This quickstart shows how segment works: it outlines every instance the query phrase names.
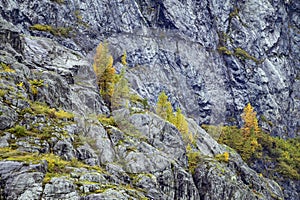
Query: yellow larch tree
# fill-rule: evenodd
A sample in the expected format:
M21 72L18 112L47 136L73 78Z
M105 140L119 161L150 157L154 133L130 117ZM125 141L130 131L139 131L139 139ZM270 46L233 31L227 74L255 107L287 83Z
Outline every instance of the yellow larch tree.
M94 57L93 69L94 69L97 78L97 82L100 89L100 92L105 101L105 102L110 104L110 100L114 92L114 87L116 80L115 81L116 73L115 69L113 66L113 58L109 53L108 44L109 43L105 42L104 43L100 43L96 50L96 53Z
M168 100L168 96L166 95L164 91L162 92L161 92L158 98L158 101L156 107L156 113L161 117L166 120L170 122L172 121L174 116L173 111L171 104Z
M258 121L256 115L256 113L250 103L248 103L245 107L243 111L242 118L244 122L244 125L242 129L243 131L244 137L250 137L251 134L253 134L257 135L260 131L259 127L258 126Z
M175 114L174 123L173 123L181 133L187 136L189 131L188 126L188 124L186 120L184 114L183 116L182 112L180 108L177 108L177 110Z

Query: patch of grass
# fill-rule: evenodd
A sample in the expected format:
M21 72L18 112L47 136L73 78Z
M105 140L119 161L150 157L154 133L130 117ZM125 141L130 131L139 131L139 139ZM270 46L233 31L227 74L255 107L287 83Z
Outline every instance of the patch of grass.
M33 30L47 32L51 33L52 35L64 37L70 37L70 33L71 33L73 29L70 27L58 27L56 28L49 25L39 24L35 24L28 29Z
M0 160L5 160L16 161L25 163L30 164L36 164L40 163L45 160L46 160L48 165L47 172L43 181L44 184L48 182L54 177L69 176L69 175L72 170L72 169L68 167L85 168L89 170L94 170L98 172L99 173L106 173L103 169L98 166L90 166L85 164L81 162L76 159L72 159L71 161L67 161L62 159L58 156L51 153L45 154L31 153L18 151L8 147L4 147L6 148L0 148Z
M50 1L55 2L59 4L62 4L66 1L62 0L52 0Z
M228 55L232 55L233 53L228 49L226 48L228 47L222 46L220 47L218 47L218 51L223 54Z
M99 115L98 119L101 124L105 126L114 126L116 127L117 125L114 118L111 116L112 117L100 116Z
M7 90L1 89L0 90L0 97L4 98L3 97L9 92Z
M36 96L38 93L38 88L44 86L44 81L42 80L32 79L34 80L29 80L30 86L31 91L34 96Z
M246 60L247 59L252 60L257 64L261 63L261 61L256 58L252 56L247 52L241 48L239 48L239 47L235 49L234 54L236 56L240 59L242 60Z
M136 104L140 104L142 105L144 110L148 110L149 108L148 100L140 97L139 95L135 94L131 94L129 97L131 103Z
M54 114L56 118L61 119L65 119L70 120L74 119L74 114L70 113L71 112L67 112L65 111L60 109L59 111L55 111L55 112Z
M230 18L233 18L237 16L238 18L239 14L238 16L239 12L239 10L236 6L234 9L229 15Z
M0 65L2 69L1 71L13 73L15 73L15 70L13 69L11 69L10 65L6 64L2 62L1 61Z
M29 82L30 84L35 86L40 87L44 86L44 81L43 80L33 79L34 80L29 80Z
M16 126L8 130L9 132L14 134L16 137L23 137L27 136L26 129L24 126L16 125Z
M39 102L33 102L32 104L31 102L31 107L32 111L36 114L43 114L53 118L54 116L55 118L55 109L53 108L48 107L47 105Z
M27 154L26 152L21 152L13 149L9 147L3 147L5 148L0 148L0 160L2 160L10 158L16 158L24 156L28 155ZM29 160L25 158L23 158L26 160ZM29 161L31 161L30 159Z
M194 151L190 145L189 143L186 148L188 161L189 170L193 175L195 171L195 170L197 167L201 158L201 153L198 151Z
M222 154L218 154L214 157L219 161L224 162L229 162L229 152L225 152Z
M250 167L254 160L259 160L269 166L271 166L268 170L262 172L264 176L278 180L281 177L278 177L278 173L283 177L296 180L300 180L300 138L296 138L285 140L280 138L276 138L272 137L268 134L261 131L256 134L251 134L247 139L243 135L243 131L235 126L226 126L221 128L221 133L220 137L218 141L220 143L225 144L234 149L240 154L244 161L248 163ZM226 161L226 155L220 154L217 159ZM203 127L208 131L213 130L207 126Z

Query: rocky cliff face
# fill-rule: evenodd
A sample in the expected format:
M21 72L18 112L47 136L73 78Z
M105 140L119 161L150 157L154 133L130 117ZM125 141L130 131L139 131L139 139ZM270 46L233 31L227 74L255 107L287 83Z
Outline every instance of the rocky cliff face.
M234 1L230 0L218 1L176 1L172 0L150 1L75 1L45 1L1 1L1 16L11 22L26 34L53 38L61 44L74 50L80 51L84 54L90 53L100 41L107 40L111 45L115 58L119 57L126 49L128 56L128 63L130 67L130 76L131 84L138 93L154 104L159 93L164 89L170 97L174 107L180 106L188 116L193 117L198 123L215 123L238 124L240 120L239 114L246 103L250 101L261 117L260 123L266 129L276 135L283 137L294 137L299 135L299 11L299 1ZM61 34L35 30L28 28L36 24L50 25L55 29L64 29L64 37L56 37Z
M231 151L229 161L220 161L214 157L230 150L215 142L198 124L206 123L215 124L237 124L241 121L239 114L246 103L251 102L260 116L260 124L275 135L293 137L299 135L299 18L300 4L296 1L225 1L182 1L170 0L148 1L108 1L52 0L32 1L2 0L0 4L1 11L0 34L1 45L0 56L1 67L0 98L0 144L2 152L0 170L0 198L11 199L179 199L273 199L284 198L281 189L275 182L260 176L248 167L235 152ZM192 151L200 153L195 169L190 170L185 143L177 129L172 125L149 112L135 113L125 109L112 113L119 128L101 123L94 116L110 113L98 92L91 64L94 49L99 42L104 40L108 41L117 67L122 66L119 62L122 52L127 51L128 78L134 91L154 105L160 92L164 90L170 98L174 107L180 106L186 115L194 119L189 124L196 140ZM50 108L62 109L74 113L75 117L61 117ZM290 199L298 199L297 191L287 189ZM34 102L42 102L46 104L41 105Z

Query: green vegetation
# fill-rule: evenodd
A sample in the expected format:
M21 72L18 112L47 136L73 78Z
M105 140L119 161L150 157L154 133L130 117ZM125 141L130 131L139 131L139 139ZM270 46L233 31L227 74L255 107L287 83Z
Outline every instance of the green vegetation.
M240 154L244 161L245 161L251 166L254 160L260 160L264 165L268 166L268 169L262 172L264 176L276 179L280 178L275 174L277 173L281 174L281 176L292 179L300 180L300 138L291 139L285 140L280 138L276 138L272 137L268 134L263 132L258 128L256 114L251 106L247 105L244 110L243 117L245 122L244 126L240 129L234 126L218 127L219 129L206 125L202 127L208 131L220 130L220 137L218 143L225 144L234 149Z
M162 92L161 92L158 98L158 101L156 107L156 114L158 115L162 118L172 123L172 122L174 119L173 109L171 104L172 103L168 101L168 97L165 93L164 91Z
M15 134L16 137L25 137L27 135L26 132L26 128L24 126L16 125L15 127L8 130L10 132L14 134Z
M4 98L3 97L9 92L7 90L1 89L0 90L0 97Z
M100 93L103 98L105 102L111 110L116 110L121 108L128 107L130 95L129 83L125 76L127 65L126 57L126 52L122 55L121 60L123 67L120 74L116 74L116 70L113 66L113 57L109 54L108 42L103 42L105 43L100 43L96 50L96 55L95 53L94 59L93 68L97 78L97 82L100 90Z
M55 110L54 108L50 108L50 107L43 103L37 102L32 102L31 104L31 108L33 112L33 113L38 114L43 114L51 118L53 118L55 115Z
M44 81L42 80L32 79L34 80L29 80L30 86L31 91L34 96L37 96L38 92L38 88L43 86L44 85Z
M70 37L70 33L71 33L73 29L70 27L58 27L56 28L49 25L38 24L34 24L34 25L30 27L30 30L35 30L39 31L48 32L52 34L52 35L64 37Z
M57 119L62 119L73 120L74 118L74 114L69 112L63 111L65 110L60 109L59 111L55 111L55 112L54 114Z
M136 105L140 104L142 105L144 110L149 110L150 108L149 103L148 105L148 100L140 97L139 95L135 94L131 94L129 97L130 103L134 104L138 104Z
M161 92L158 98L158 101L156 107L156 112L159 116L173 124L181 133L184 141L186 145L186 149L188 160L189 170L192 174L193 173L198 165L201 158L201 153L195 149L192 148L194 147L196 143L196 139L193 133L189 132L188 123L185 117L182 113L180 108L177 108L176 112L174 114L171 104L168 100L168 96L164 93L166 92Z
M188 123L185 117L182 113L180 108L177 108L177 109L174 115L173 109L171 105L171 102L168 101L168 96L164 93L166 92L161 92L158 98L158 101L156 107L156 112L159 116L168 121L174 125L175 125L177 129L181 132L184 140L187 144L193 144L195 143L195 139L193 134L189 132Z
M76 10L74 13L75 16L77 20L77 22L82 22L82 16L80 12L80 10Z
M80 10L76 10L74 13L77 23L78 24L84 26L86 28L90 27L89 26L85 21L84 23L83 18L80 12Z
M112 117L100 116L99 115L98 119L101 123L102 124L105 126L114 126L116 127L117 125L114 118L111 116Z
M218 51L223 54L228 55L232 55L233 53L228 49L226 48L228 47L222 46L220 47L218 47Z
M59 4L63 4L64 2L64 0L50 0Z
M187 155L188 159L189 170L193 175L195 171L195 170L197 167L201 158L201 153L198 151L193 150L190 144L188 144L186 148Z
M128 107L128 105L130 97L130 92L129 85L128 81L125 76L126 71L126 67L124 67L123 69L122 67L121 73L118 75L115 74L114 90L113 94L111 98L111 106L112 110L115 110L121 108Z
M85 164L81 162L76 159L72 159L71 161L67 161L62 159L58 156L51 153L43 154L33 153L23 152L6 147L4 148L0 148L0 160L6 160L24 162L24 163L33 164L41 163L44 160L46 160L48 164L47 172L43 182L46 183L48 182L54 177L69 176L71 169L67 167L85 168L90 170L94 170L100 173L104 173L104 170L97 166L90 166Z
M13 69L11 69L10 65L4 64L6 63L1 62L0 64L0 68L1 66L2 70L0 70L1 73L1 71L5 72L15 73L15 70Z
M27 112L30 112L36 114L41 114L45 115L50 118L63 119L69 120L73 120L74 118L74 114L69 112L63 111L65 110L59 109L58 112L55 108L51 108L45 104L40 102L32 102L31 105L31 109L27 110Z
M229 14L229 17L232 18L237 17L235 16L239 17L238 13L239 15L239 10L236 6L233 11Z
M238 49L237 47L234 51L234 55L238 57L238 58L242 60L246 60L247 59L252 60L256 63L259 64L261 61L256 58L252 56L244 50L243 49L238 47Z
M94 57L93 69L94 69L97 78L97 82L100 90L100 93L107 104L107 105L111 105L111 99L114 93L116 80L116 71L114 67L113 66L113 57L109 54L108 43L104 42L106 43L100 43L96 50L96 53Z
M219 161L224 162L229 162L229 152L225 152L222 154L218 154L214 157Z
M125 66L127 66L127 54L125 50L121 58L121 63Z

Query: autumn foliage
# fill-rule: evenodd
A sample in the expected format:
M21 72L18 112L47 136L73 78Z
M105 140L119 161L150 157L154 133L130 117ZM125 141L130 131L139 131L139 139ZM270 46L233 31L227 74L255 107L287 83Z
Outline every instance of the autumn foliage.
M244 125L242 129L243 131L244 137L248 137L252 134L258 134L260 130L258 126L258 121L256 115L256 113L250 103L248 103L243 110L242 118L244 122Z
M166 92L161 92L158 98L158 101L156 107L156 113L162 118L170 122L173 121L173 110L171 104L168 100L168 96L164 93Z
M108 44L106 43L100 43L96 50L96 53L94 57L94 61L93 68L95 72L97 78L97 82L100 89L100 92L106 103L110 103L110 100L114 93L114 88L116 80L115 80L116 75L116 71L114 67L113 66L113 58L109 53Z
M188 123L185 117L182 113L180 108L177 108L176 112L174 114L172 106L170 101L168 101L168 96L164 93L166 92L161 92L158 98L158 101L156 107L156 112L159 116L168 121L174 125L175 125L178 130L182 133L184 140L188 142L188 143L192 143L194 142L194 138L192 133L189 133Z

